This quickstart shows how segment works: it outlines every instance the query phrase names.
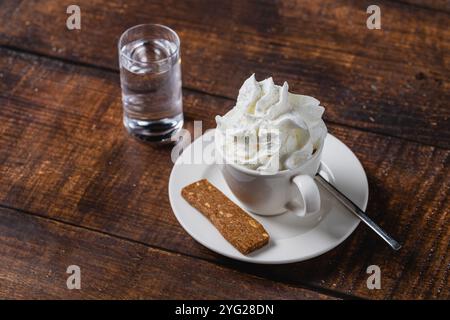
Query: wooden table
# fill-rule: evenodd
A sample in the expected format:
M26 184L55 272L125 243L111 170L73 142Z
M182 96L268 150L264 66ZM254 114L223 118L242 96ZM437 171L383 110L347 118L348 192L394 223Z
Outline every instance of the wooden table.
M376 1L381 9L381 31L366 28L367 8L374 1L209 1L171 1L167 0L133 1L75 0L81 9L81 30L67 30L66 25L68 2L51 0L31 1L3 0L0 6L0 298L145 298L340 299L345 298L392 299L449 299L450 241L449 219L450 109L450 5L448 1ZM254 71L259 79L272 75L276 82L287 80L292 91L317 97L326 108L325 119L330 131L350 147L360 159L367 173L370 191L367 213L405 246L398 252L394 252L362 224L339 248L306 262L277 266L254 265L237 262L215 254L194 241L176 221L167 198L168 179L172 166L169 148L159 148L139 142L126 134L121 122L122 111L116 47L119 35L130 26L155 21L170 26L179 33L182 43L183 87L186 126L190 128L193 120L202 120L204 129L214 127L214 115L225 113L232 107L241 83ZM370 264L381 267L381 290L368 290L366 269ZM67 290L68 265L78 265L81 269L81 290Z

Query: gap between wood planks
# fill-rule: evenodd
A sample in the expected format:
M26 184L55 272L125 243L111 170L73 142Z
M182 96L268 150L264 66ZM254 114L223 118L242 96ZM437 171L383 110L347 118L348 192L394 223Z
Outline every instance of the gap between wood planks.
M0 44L0 48L3 49L16 52L34 56L44 58L55 61L59 61L71 65L85 67L103 71L111 73L119 74L119 70L102 66L99 66L91 63L72 60L70 59L59 57L26 49L20 47L9 45ZM373 133L402 140L436 148L436 149L447 150L447 148L432 144L426 143L416 140L395 135L359 127L334 121L327 120L326 123L335 124L343 127L355 129L360 131ZM230 101L234 101L236 100L223 95L207 92L196 88L192 88L187 86L183 86L183 89L196 93L207 95L218 98L225 99Z
M159 251L166 252L177 255L181 255L190 258L202 261L216 265L251 276L260 278L266 280L283 284L298 288L301 288L317 292L317 293L329 296L334 298L341 299L365 300L364 298L357 296L344 293L340 291L336 291L322 287L303 283L300 284L287 281L274 280L269 277L266 277L260 274L250 274L233 266L232 261L223 263L205 258L195 256L185 253L172 250L158 246L148 244L144 242L113 234L97 229L89 227L77 225L76 224L53 218L48 217L40 214L17 208L1 204L0 203L0 208L11 210L20 213L47 221L57 223L84 230L123 241L139 245Z
M386 0L393 3L396 3L412 7L419 9L433 11L431 12L436 12L450 14L450 12L445 9L446 8L442 9L435 8L437 7L423 5L407 1L401 0Z

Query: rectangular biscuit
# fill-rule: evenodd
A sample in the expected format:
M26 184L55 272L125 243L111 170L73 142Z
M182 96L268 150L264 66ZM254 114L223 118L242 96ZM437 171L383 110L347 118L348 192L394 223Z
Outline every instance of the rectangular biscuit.
M202 179L183 188L181 194L193 207L200 211L203 215L209 219L227 241L243 254L248 254L255 250L260 248L267 244L269 240L269 236L267 232L261 224L249 215L227 197L206 179Z

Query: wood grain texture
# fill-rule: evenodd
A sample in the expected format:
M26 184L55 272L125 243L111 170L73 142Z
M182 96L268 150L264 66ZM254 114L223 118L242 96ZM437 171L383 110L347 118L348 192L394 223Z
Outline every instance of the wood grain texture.
M171 26L179 33L182 42L183 78L185 87L234 99L243 80L254 71L259 79L272 75L277 82L288 80L292 91L318 97L327 108L326 121L404 138L450 149L450 109L448 105L450 98L450 29L443 26L450 25L450 14L390 1L378 1L382 11L382 30L368 30L366 26L366 8L373 2L356 0L296 1L166 1L122 1L82 0L77 2L82 11L82 30L68 31L65 27L66 18L65 7L61 2L53 0L19 2L11 0L0 3L0 44L22 48L43 54L117 70L117 39L126 28L140 23L155 22Z
M414 6L420 8L426 8L434 10L441 12L445 12L450 13L450 2L447 0L430 0L426 1L422 0L393 0L396 1L406 3Z
M308 290L294 287L248 275L204 261L152 248L139 244L41 218L31 216L12 210L0 209L0 296L18 299L177 299L330 299L331 297ZM81 290L68 290L66 282L69 275L66 271L69 265L78 265L81 271Z
M239 263L217 255L198 244L180 227L172 213L167 194L167 184L172 165L169 148L158 148L138 142L127 135L121 123L120 91L117 74L74 65L0 49L0 122L0 205L17 208L28 212L150 245L197 257L262 277L296 285L312 287L368 298L450 298L448 278L450 268L449 245L450 241L449 218L449 161L450 151L381 135L330 124L329 130L350 147L360 159L368 175L370 192L368 215L405 245L400 252L393 252L371 232L362 226L343 244L331 252L310 261L283 266L257 266ZM185 90L184 101L187 118L204 120L204 128L213 127L213 115L226 113L233 101ZM383 275L382 290L368 290L366 286L366 268L372 264L380 265Z

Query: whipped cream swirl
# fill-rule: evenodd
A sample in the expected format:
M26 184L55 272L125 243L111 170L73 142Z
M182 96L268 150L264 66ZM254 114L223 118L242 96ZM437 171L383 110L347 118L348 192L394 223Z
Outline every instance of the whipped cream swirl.
M240 89L236 105L224 116L216 116L217 127L216 132L216 147L220 148L222 154L227 161L242 165L248 168L268 173L275 173L282 170L296 168L312 157L314 151L320 147L326 135L327 130L322 118L324 110L319 101L313 97L289 93L287 81L281 86L275 85L272 78L257 82L254 74L246 80Z

